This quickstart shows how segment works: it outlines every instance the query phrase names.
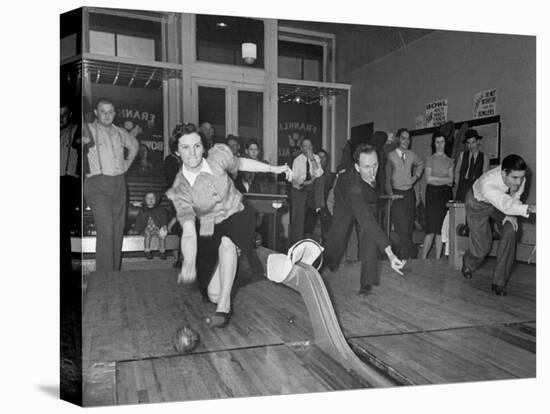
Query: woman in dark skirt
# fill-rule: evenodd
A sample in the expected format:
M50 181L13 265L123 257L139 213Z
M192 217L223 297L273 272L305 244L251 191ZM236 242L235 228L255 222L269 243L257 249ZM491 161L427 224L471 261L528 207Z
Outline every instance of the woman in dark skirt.
M194 128L189 128L178 139L178 152L182 160L182 166L166 196L173 201L177 217L183 229L181 244L183 259L182 269L178 277L178 283L189 283L195 280L198 272L198 284L204 298L217 304L216 312L209 319L209 324L214 327L225 327L229 323L232 308L231 303L234 284L237 274L237 248L247 255L253 268L251 242L255 223L253 210L243 205L241 193L237 191L229 174L235 174L238 170L279 174L285 173L287 179L291 179L292 171L288 166L272 166L258 161L234 156L226 144L215 144L208 152L208 158L203 158L204 149L199 135Z
M440 258L442 250L441 231L442 224L447 211L447 203L452 197L452 190L454 171L454 161L445 154L445 148L446 142L444 136L435 132L432 138L432 155L428 157L425 163L425 175L427 184L426 191L426 232L422 254L422 258L426 259L430 251L435 235L435 241L436 249L435 254L436 260Z

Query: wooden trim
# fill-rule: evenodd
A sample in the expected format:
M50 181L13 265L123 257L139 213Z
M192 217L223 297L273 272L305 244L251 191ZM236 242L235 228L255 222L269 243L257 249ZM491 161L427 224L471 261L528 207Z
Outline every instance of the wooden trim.
M317 37L333 40L336 38L335 34L315 31L279 25L278 28L278 34L281 35L281 32L285 34L292 34L308 36ZM306 39L298 39L301 41Z
M96 54L88 53L83 53L81 57L84 60L89 60L109 62L126 64L138 66L145 66L158 68L169 69L180 71L183 71L183 65L174 63L153 61L144 61L128 58L105 55Z
M278 78L277 81L279 83L304 86L321 87L338 89L351 90L351 85L347 84L340 83L324 82L310 81L294 79L282 78Z
M460 129L463 123L467 122L469 127L473 127L477 126L490 124L495 123L500 123L500 115L496 115L494 116L476 119L454 122L454 126L455 130ZM432 133L439 129L441 125L438 126L412 130L409 131L410 136L424 135Z
M124 11L120 11L111 9L106 9L90 7L84 7L89 12L97 14L102 14L121 17L125 17L135 19L151 21L159 22L163 22L164 18L163 16L159 17L145 15L134 13Z
M87 236L81 238L75 237L71 237L71 253L96 253L96 236ZM122 252L135 252L144 251L144 237L141 235L125 235L123 241ZM179 250L179 237L176 235L168 235L166 238L166 250ZM158 250L158 239L153 237L151 244L152 250Z

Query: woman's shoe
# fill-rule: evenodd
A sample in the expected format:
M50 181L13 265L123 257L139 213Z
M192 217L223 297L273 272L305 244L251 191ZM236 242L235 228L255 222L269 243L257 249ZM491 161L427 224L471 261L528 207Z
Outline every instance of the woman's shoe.
M216 328L223 328L227 327L230 321L232 315L232 311L231 310L228 312L217 312L206 320L207 324L211 327Z

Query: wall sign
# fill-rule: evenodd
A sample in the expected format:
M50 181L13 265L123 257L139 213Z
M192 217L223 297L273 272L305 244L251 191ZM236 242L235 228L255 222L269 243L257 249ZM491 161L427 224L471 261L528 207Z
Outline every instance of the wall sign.
M476 93L474 96L473 117L474 119L497 115L496 114L497 89L490 89L480 92Z
M447 117L448 99L442 99L427 104L425 112L425 127L429 128L443 124L447 121Z

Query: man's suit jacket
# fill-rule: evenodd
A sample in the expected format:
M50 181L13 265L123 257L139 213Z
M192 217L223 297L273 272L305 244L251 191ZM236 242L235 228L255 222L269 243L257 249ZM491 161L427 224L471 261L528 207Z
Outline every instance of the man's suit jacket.
M380 226L377 220L378 206L378 195L376 189L363 180L353 166L344 173L339 176L336 185L334 193L335 198L334 217L333 225L338 225L338 215L343 214L353 216L357 222L359 226L361 237L376 244L379 250L383 251L390 243L386 235Z

